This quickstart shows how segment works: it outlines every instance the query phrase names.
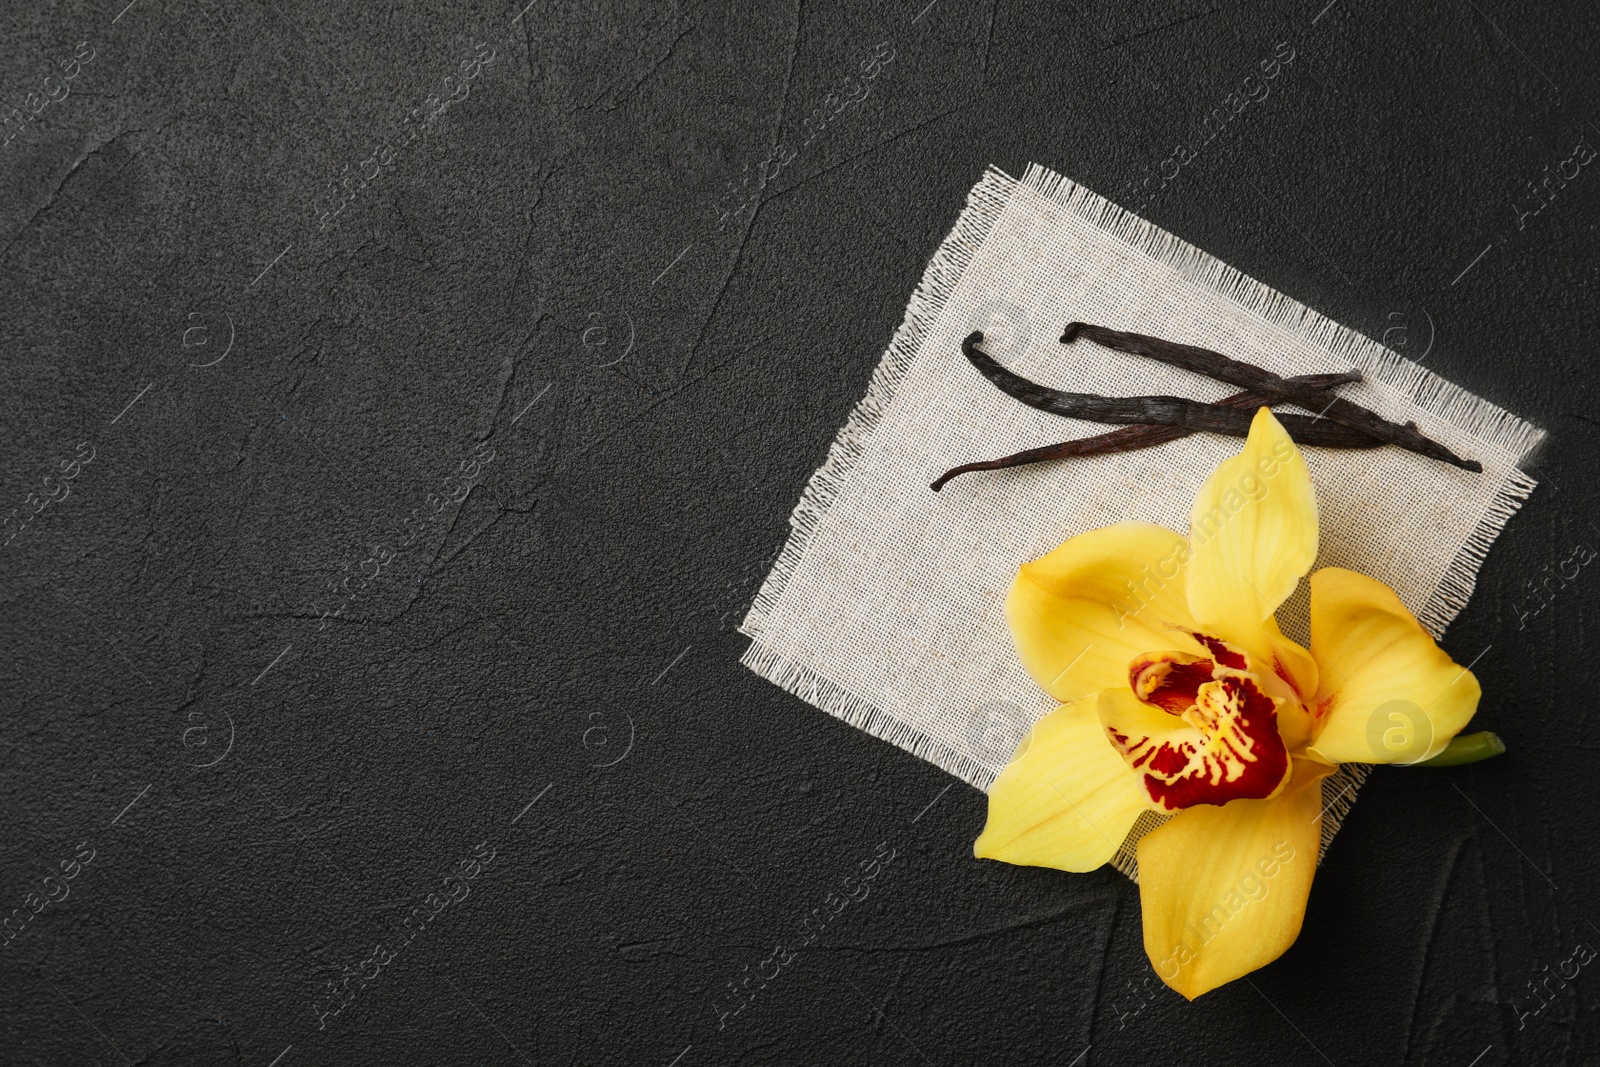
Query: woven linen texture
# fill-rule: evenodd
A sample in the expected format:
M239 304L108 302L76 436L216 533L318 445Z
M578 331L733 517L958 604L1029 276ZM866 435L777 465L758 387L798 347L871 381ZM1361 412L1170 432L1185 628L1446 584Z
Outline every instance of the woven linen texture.
M1075 319L1204 346L1286 375L1361 370L1366 379L1339 392L1397 422L1415 421L1424 433L1485 468L1477 475L1393 447L1355 451L1306 448L1321 520L1319 566L1345 566L1386 581L1435 636L1465 607L1485 552L1535 483L1517 464L1543 437L1539 430L1237 271L1060 175L1034 165L1020 182L993 168L985 174L920 282L868 390L794 510L791 535L740 629L753 640L742 662L817 707L987 790L1034 721L1055 707L1018 665L1002 613L1003 598L1018 567L1082 531L1126 520L1146 520L1185 533L1194 494L1216 465L1239 450L1242 440L1206 434L1131 453L963 475L935 494L928 484L950 467L1107 429L1029 409L991 386L963 358L959 342L975 328L985 332L985 349L1017 373L1058 388L1109 395L1171 394L1215 401L1237 388L1084 341L1060 345L1061 326ZM1325 781L1324 853L1368 769L1348 764ZM1306 583L1279 613L1286 634L1305 642ZM1133 843L1163 818L1149 813L1131 831L1114 863L1136 879Z

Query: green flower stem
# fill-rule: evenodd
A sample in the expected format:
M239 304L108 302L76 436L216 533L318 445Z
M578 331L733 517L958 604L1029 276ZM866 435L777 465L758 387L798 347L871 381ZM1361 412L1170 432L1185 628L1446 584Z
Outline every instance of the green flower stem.
M1444 767L1465 765L1481 761L1504 753L1507 749L1504 743L1494 732L1483 731L1468 735L1456 736L1442 752L1432 758L1413 764L1420 767Z

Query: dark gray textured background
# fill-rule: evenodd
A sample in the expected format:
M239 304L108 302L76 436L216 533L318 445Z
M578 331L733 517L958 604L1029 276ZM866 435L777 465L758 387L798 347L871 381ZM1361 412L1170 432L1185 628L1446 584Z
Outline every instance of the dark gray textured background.
M313 4L115 1L7 6L0 19L4 104L28 114L80 44L95 57L0 149L1 516L68 489L0 550L0 892L22 930L0 953L0 1062L23 1064L1140 1064L1591 1063L1600 1057L1593 972L1529 993L1596 930L1594 573L1551 581L1542 610L1527 585L1596 546L1595 243L1600 174L1588 164L1535 215L1531 188L1595 128L1594 8L1481 1L1082 5L1019 0L678 6L570 2ZM985 165L1045 164L1134 207L1160 185L1160 164L1284 42L1297 58L1143 209L1152 219L1237 266L1549 429L1538 491L1498 543L1445 647L1485 682L1480 722L1505 736L1510 755L1469 769L1377 771L1319 873L1301 939L1281 962L1190 1005L1155 981L1142 951L1136 887L1109 869L1078 876L973 861L984 798L927 765L839 723L741 669L735 627L786 532L787 513L868 379L918 277ZM318 202L443 85L479 41L495 50L469 89L322 230ZM495 859L323 1027L313 1009L483 842ZM731 992L883 843L896 859L736 1016ZM717 204L781 144L803 147L776 178L719 226ZM865 100L833 111L879 43L890 43ZM449 480L471 453L493 449L476 485ZM93 850L72 881L42 880Z

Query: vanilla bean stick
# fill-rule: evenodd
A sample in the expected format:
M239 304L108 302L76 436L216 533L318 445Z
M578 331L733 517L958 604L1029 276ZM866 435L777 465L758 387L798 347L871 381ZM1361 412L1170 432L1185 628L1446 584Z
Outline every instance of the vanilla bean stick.
M993 460L973 462L956 467L944 473L929 486L936 492L956 476L971 472L1003 469L1056 459L1094 456L1133 451L1177 440L1190 435L1193 431L1176 426L1141 425L1125 427L1095 436L1030 449ZM1315 432L1316 440L1302 440L1298 443L1352 449L1383 447L1383 442L1350 428L1324 421ZM1269 401L1262 394L1246 391L1225 398L1217 402L1219 406L1253 408ZM1324 388L1352 381L1347 371L1343 374L1311 375L1288 379Z
M1372 411L1343 398L1332 397L1320 390L1295 383L1259 367L1204 348L1073 321L1066 326L1060 341L1070 343L1081 336L1118 351L1147 357L1270 396L1274 400L1290 402L1315 412L1321 417L1358 429L1385 442L1470 471L1479 472L1483 469L1477 461L1462 459L1447 448L1423 435L1412 423L1403 425L1386 420Z
M1163 425L1183 427L1191 431L1206 431L1247 438L1254 414L1252 410L1161 395L1119 398L1068 392L1046 387L1010 372L977 347L984 340L981 331L975 331L962 342L962 350L970 362L1000 390L1030 406L1065 417L1119 425ZM1278 420L1296 441L1318 433L1319 418L1279 413Z

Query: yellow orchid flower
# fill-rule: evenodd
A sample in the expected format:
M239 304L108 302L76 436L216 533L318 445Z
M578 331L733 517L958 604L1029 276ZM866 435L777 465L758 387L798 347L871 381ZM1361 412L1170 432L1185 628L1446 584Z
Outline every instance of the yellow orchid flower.
M1147 811L1173 816L1136 843L1145 949L1159 977L1189 1000L1276 960L1297 938L1319 853L1323 810L1321 782L1340 762L1413 763L1438 756L1473 716L1481 692L1475 676L1449 659L1387 585L1349 570L1327 567L1310 576L1310 651L1282 635L1273 614L1311 567L1319 546L1316 502L1306 464L1281 424L1265 406L1257 412L1242 453L1222 463L1198 492L1187 538L1151 523L1127 522L1081 534L1018 570L1005 609L1022 666L1062 706L1039 721L991 788L987 825L973 847L976 857L1084 872L1111 860L1136 820Z

